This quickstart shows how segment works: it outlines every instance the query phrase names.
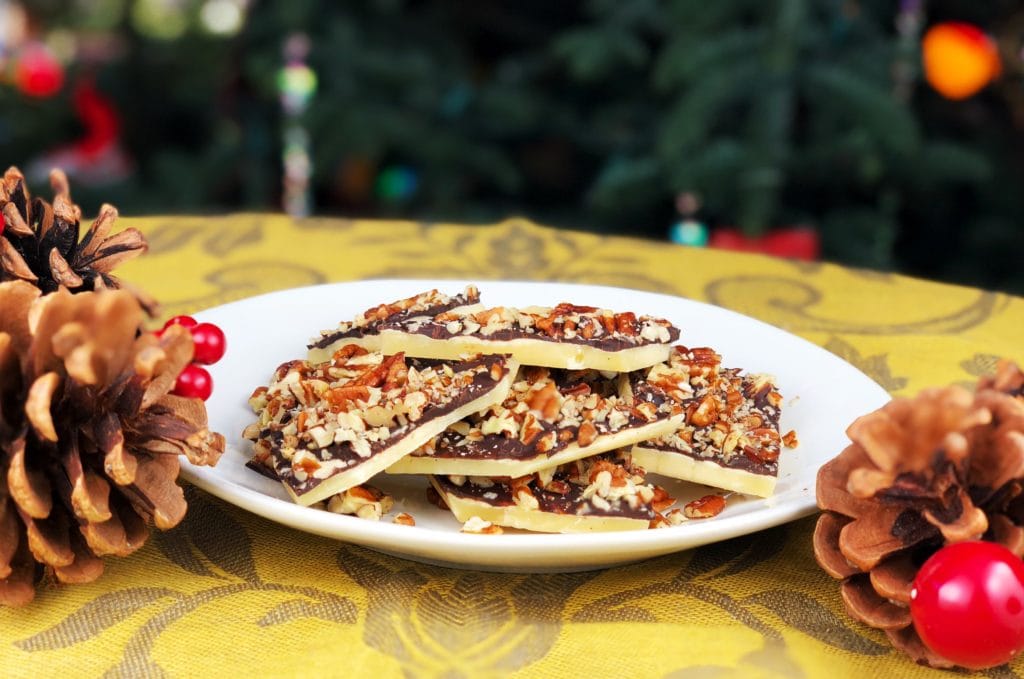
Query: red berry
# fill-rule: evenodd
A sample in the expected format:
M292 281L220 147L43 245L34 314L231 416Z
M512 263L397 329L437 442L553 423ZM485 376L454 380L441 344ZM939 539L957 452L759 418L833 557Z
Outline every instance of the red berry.
M165 329L173 325L181 325L190 329L196 326L199 323L193 317L185 315L179 315L171 318L164 324L163 329Z
M915 627L922 640L932 651L957 664L972 669L983 669L1007 663L1024 647L1024 562L1003 546L995 543L974 541L948 545L937 552L922 566L915 579L911 597L911 612Z
M219 327L210 323L199 323L191 329L194 346L194 362L204 364L214 364L224 356L226 349L226 342L224 333Z
M24 48L14 67L14 81L21 92L31 97L49 97L57 93L63 85L65 77L63 66L50 49L39 43L32 43Z
M213 383L209 372L197 365L191 364L186 366L178 378L171 393L188 398L199 398L206 401L212 393Z

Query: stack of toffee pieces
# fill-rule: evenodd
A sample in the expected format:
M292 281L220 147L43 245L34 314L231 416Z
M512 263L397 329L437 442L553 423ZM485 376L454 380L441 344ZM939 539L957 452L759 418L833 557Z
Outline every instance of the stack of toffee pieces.
M472 286L452 297L434 290L373 308L312 340L306 360L289 361L276 369L269 386L257 388L249 401L258 418L242 435L255 442L250 467L281 481L295 502L307 506L321 504L331 511L378 519L391 510L394 500L366 482L378 473L427 475L434 502L451 510L467 532L501 533L501 526L544 532L612 531L668 526L721 513L728 491L768 497L774 490L781 447L795 445L795 435L778 433L782 398L769 377L723 367L714 349L678 346L679 331L666 320L565 303L552 307L484 307L477 289ZM722 489L679 508L664 489L648 481L646 471ZM394 521L414 525L415 518L402 512Z

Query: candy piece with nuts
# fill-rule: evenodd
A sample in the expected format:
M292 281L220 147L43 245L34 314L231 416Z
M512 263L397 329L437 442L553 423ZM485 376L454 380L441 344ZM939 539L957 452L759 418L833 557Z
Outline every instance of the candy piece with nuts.
M463 476L431 476L431 483L446 501L455 517L464 523L473 519L503 526L548 533L597 532L647 529L674 500L663 490L648 483L641 470L632 465L627 451L615 451L565 464L551 470L512 479Z
M522 368L509 395L503 402L454 425L420 449L388 468L388 473L419 473L453 475L516 477L669 433L681 424L685 414L682 406L667 399L658 404L647 402L634 404L620 394L623 376L603 374L595 370L570 371L531 366Z
M505 356L494 355L449 362L409 359L400 354L388 356L348 344L337 351L331 361L317 364L299 360L285 363L276 370L269 387L259 387L249 401L259 418L242 433L254 443L254 463L269 466L297 503L307 506L362 484L377 473L424 444L453 423L506 399L517 365Z
M668 362L630 375L629 382L633 397L639 402L662 403L666 400L682 406L687 414L684 423L671 434L638 443L633 450L634 460L650 472L767 498L773 493L778 474L781 446L796 447L795 433L780 436L779 428L782 400L770 377L763 375L747 375L738 370L721 368L721 358L712 349L676 347Z
M349 344L356 344L371 351L381 351L381 339L379 333L382 326L420 318L426 320L460 307L471 306L479 310L479 290L474 286L467 286L462 293L450 296L439 292L435 289L404 299L370 308L351 321L341 322L336 328L321 331L320 336L313 339L308 346L308 360L315 363L328 361L338 349Z
M562 303L554 307L531 307L520 309L509 307L482 309L471 307L456 308L430 317L421 315L385 322L380 329L381 350L387 353L404 352L410 356L444 359L452 359L464 354L507 353L522 364L568 369L594 369L617 372L626 372L651 366L667 360L673 342L678 339L679 330L666 320L624 312L619 313L599 308Z

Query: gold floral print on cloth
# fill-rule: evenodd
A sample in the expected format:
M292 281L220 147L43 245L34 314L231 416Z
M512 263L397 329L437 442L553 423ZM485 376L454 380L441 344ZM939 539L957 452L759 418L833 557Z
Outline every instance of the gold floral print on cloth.
M418 564L288 529L189 488L190 511L181 525L110 568L99 582L72 588L41 587L36 603L25 609L0 609L0 676L294 676L461 677L496 676L790 677L943 676L911 664L892 650L882 635L848 619L832 581L816 565L810 548L813 519L642 563L603 571L538 575L479 573ZM554 280L622 286L668 293L727 306L806 337L861 369L892 393L910 393L930 385L974 381L1000 355L1024 362L1024 300L1005 295L835 267L548 229L520 220L482 226L320 219L298 222L274 215L240 215L221 218L152 218L121 221L146 233L151 254L122 268L124 278L153 292L169 316L284 288L334 281L387 277ZM1024 676L1024 660L988 673L989 677Z

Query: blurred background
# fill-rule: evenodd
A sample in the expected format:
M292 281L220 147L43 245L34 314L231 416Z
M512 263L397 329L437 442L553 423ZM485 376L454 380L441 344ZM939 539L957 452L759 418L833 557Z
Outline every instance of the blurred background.
M519 214L549 225L701 246L710 245L830 261L1024 293L1024 65L1024 3L1008 0L594 0L584 1L456 0L0 0L0 162L21 166L37 191L47 194L46 173L55 164L68 170L76 200L92 215L101 202L115 203L125 215L281 210L295 214L395 217L484 223Z

